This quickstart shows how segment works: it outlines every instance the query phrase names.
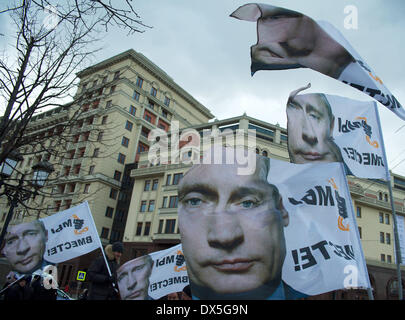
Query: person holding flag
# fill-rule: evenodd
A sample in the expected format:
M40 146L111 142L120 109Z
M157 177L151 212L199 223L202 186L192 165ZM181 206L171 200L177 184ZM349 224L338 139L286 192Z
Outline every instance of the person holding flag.
M123 244L120 242L115 242L117 243L106 245L105 250L106 260L103 255L94 260L88 270L88 280L92 283L89 291L88 300L119 300L118 289L116 283L117 277L117 273L120 263L120 258L123 252Z

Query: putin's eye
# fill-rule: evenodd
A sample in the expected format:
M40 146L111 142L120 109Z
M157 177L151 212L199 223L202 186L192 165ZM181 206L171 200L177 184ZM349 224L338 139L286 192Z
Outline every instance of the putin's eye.
M242 202L241 201L241 206L244 208L249 209L255 207L256 203L252 200L246 200Z
M201 199L196 198L192 198L187 200L184 202L188 205L193 206L197 206L201 204Z

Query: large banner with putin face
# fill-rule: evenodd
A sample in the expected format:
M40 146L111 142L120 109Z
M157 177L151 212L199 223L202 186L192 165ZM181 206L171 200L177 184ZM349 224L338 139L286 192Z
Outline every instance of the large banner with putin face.
M288 139L288 149L291 163L299 164L310 163L343 162L345 166L346 174L362 178L387 179L387 172L382 133L380 129L375 102L358 101L338 96L319 93L299 94L297 93L307 88L302 88L291 93L286 106Z
M123 264L117 271L117 281L121 298L123 300L155 300L174 292L181 292L189 283L186 266L181 244L180 244L167 249L155 252L133 259Z
M191 291L194 298L208 300L228 299L285 300L296 299L344 288L369 288L368 276L358 234L343 164L338 162L315 164L294 164L257 155L253 150L243 149L254 160L240 163L234 148L222 147L222 163L211 163L205 162L194 165L183 177L178 187L179 199L178 216L183 251L186 261ZM238 170L247 163L256 164L248 170ZM220 158L221 150L211 149L216 155ZM214 158L208 152L204 159Z
M278 70L298 68L310 68L323 74L338 80L370 96L396 114L401 119L405 120L405 110L391 92L387 89L382 81L352 47L349 43L337 29L327 22L317 22L302 13L280 7L273 6L268 4L251 3L242 6L232 13L231 17L248 21L257 22L257 43L251 47L251 69L252 75L259 70Z

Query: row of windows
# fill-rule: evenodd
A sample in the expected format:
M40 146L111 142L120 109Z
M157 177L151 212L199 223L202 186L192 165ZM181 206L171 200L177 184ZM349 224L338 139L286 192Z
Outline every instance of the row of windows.
M144 80L143 78L138 76L137 80L136 81L136 86L140 88L144 87L143 86ZM165 104L168 108L170 106L171 100L169 97L165 96L164 101L164 106ZM156 88L152 86L150 92L151 95L155 97L157 97L157 88ZM139 96L140 96L139 92L135 90L133 96L135 100L139 100Z
M173 196L167 197L169 196L164 196L162 200L162 207L160 208L177 208L178 206L178 196ZM153 212L155 208L155 200L149 200L149 205L147 201L148 200L142 200L140 206L140 212Z
M383 212L379 212L379 223L384 224L384 223L388 225L390 224L390 214L386 213L384 214ZM362 212L361 207L357 206L356 209L356 216L357 218L361 218L362 216Z

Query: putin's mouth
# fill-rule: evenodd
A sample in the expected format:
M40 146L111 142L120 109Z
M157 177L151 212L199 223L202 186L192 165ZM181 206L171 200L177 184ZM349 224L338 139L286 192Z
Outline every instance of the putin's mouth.
M33 256L29 256L31 257L28 257L24 259L19 261L19 264L24 265L24 266L30 264L33 260Z
M219 271L232 273L233 272L245 272L249 270L253 265L254 264L254 260L244 259L234 259L230 260L224 260L210 264Z
M308 161L317 161L321 160L326 156L323 154L321 154L317 152L298 152L297 155L302 157L304 159Z

